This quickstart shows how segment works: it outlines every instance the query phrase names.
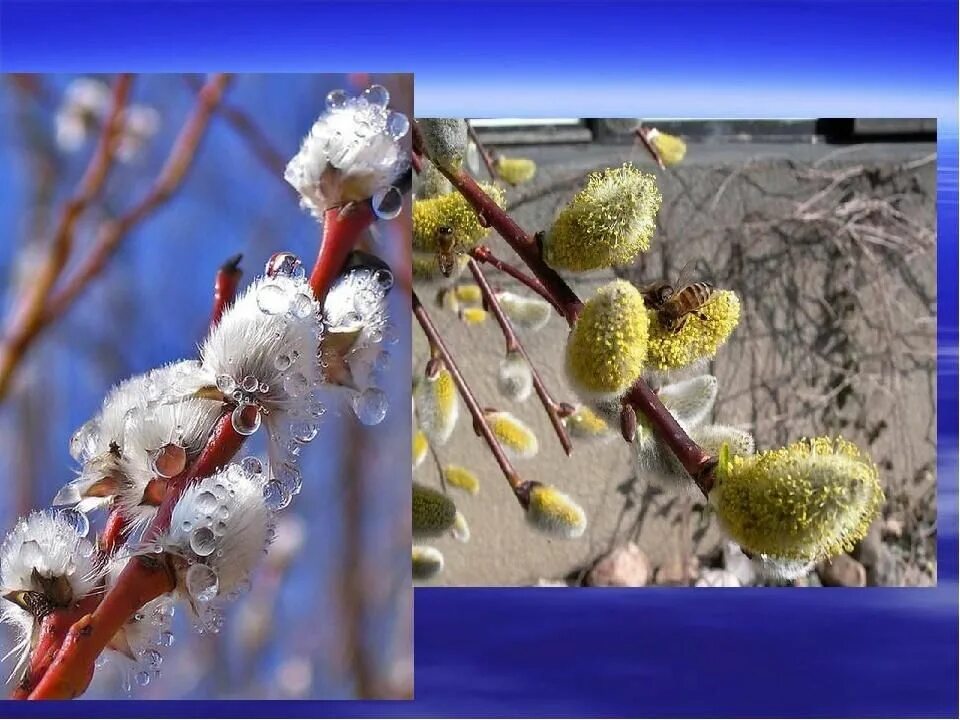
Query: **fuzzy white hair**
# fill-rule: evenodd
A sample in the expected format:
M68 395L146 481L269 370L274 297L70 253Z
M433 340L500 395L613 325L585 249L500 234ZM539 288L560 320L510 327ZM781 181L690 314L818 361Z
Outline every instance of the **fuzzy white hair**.
M231 464L216 474L188 487L178 501L173 510L170 527L159 542L164 549L186 560L186 565L178 571L178 594L191 600L187 575L195 564L205 565L215 573L218 586L216 597L227 596L239 589L262 557L275 532L274 514L265 505L262 476L245 471L241 464Z
M385 108L389 97L384 89L373 86L379 90L381 97L379 102L368 101L367 97L347 98L342 95L336 106L330 108L318 118L303 141L300 150L289 162L283 178L301 194L301 206L321 218L325 210L348 202L367 200L379 189L391 186L410 165L409 153L401 147L400 138L405 132L396 131L398 121L401 126L406 118Z
M104 572L97 563L94 544L79 534L76 528L57 511L43 511L21 518L0 547L0 584L3 594L21 592L46 593L40 580L65 580L71 595L70 602L78 600L94 591ZM21 653L13 674L19 673L28 657L35 630L38 624L33 614L16 603L8 600L0 600L0 621L13 625L17 634L17 642L7 656Z
M73 80L65 90L63 102L57 111L55 118L56 141L61 148L68 151L78 150L85 142L96 123L102 120L108 111L111 96L109 87L104 83L93 78L84 77Z
M499 362L497 380L499 392L509 399L520 402L525 402L531 395L533 388L533 377L531 368L524 357L518 352L511 352Z

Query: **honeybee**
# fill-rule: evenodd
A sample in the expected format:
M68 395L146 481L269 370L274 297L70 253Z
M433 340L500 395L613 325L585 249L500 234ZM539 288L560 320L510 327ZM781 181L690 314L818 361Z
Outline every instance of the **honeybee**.
M434 239L436 246L436 260L441 273L446 277L450 277L454 269L456 261L456 255L454 251L455 243L455 238L453 228L449 226L440 226L435 233Z
M692 314L705 321L709 318L699 310L713 298L716 289L707 282L695 282L681 285L686 265L675 285L665 282L654 283L641 289L645 305L649 308L656 310L659 322L665 330L675 333L680 332Z

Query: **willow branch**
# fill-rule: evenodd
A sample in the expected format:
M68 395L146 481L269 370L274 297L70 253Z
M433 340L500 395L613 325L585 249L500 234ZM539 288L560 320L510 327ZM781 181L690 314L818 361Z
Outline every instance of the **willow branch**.
M230 74L219 74L212 77L204 86L198 97L194 110L177 137L165 163L153 185L138 203L120 217L106 222L100 228L95 245L76 272L50 300L49 306L43 316L44 326L61 316L86 289L91 281L103 270L129 232L172 198L180 188L187 173L193 165L197 151L209 125L214 110L217 106L230 80Z
M534 389L547 414L566 455L572 455L572 443L559 415L559 407L547 390L539 373L518 337L511 322L504 312L497 298L478 263L471 257L468 261L468 266L477 282L486 303L490 308L503 333L507 352L517 352L521 355L531 371Z
M112 105L103 127L95 150L73 196L63 207L47 255L41 268L31 279L18 310L8 323L3 345L0 349L0 401L6 396L14 371L46 324L46 306L52 290L70 257L77 223L87 208L99 195L113 165L114 154L122 125L122 115L129 96L132 80L132 75L120 75L114 85Z
M494 160L490 152L480 140L472 124L467 119L465 122L469 136L476 146L491 180L498 181L503 181L496 168Z
M524 484L491 429L484 413L462 375L456 363L417 295L414 291L412 295L413 312L431 347L431 354L442 359L450 373L459 392L473 420L475 430L483 437L507 481L516 494Z
M640 125L634 130L634 134L657 164L661 170L665 170L666 166L659 152L649 138L649 130Z
M228 259L218 270L215 278L214 289L214 302L211 320L211 327L218 324L223 312L234 300L239 282L243 274L239 267L243 254L238 254Z
M541 282L535 278L530 276L515 266L499 258L486 246L481 245L471 250L469 254L475 259L490 265L509 275L523 284L552 305L559 314L564 315L563 308L552 294L546 290Z

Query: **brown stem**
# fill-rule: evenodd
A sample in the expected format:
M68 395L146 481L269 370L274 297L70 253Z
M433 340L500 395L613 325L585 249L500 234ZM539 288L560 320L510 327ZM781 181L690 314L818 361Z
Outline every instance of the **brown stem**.
M634 131L635 136L639 139L641 143L654 160L662 170L667 169L658 151L649 138L649 130L640 125Z
M524 484L489 426L484 413L462 375L453 358L417 295L414 291L412 297L413 312L430 344L432 353L436 352L449 370L460 395L464 401L473 420L475 428L484 439L509 484L515 493Z
M243 274L239 267L243 254L238 254L228 259L219 269L215 277L214 294L214 303L211 321L211 326L218 324L224 311L234 300L239 282Z
M0 350L0 401L6 396L14 372L27 351L46 324L46 308L51 292L71 255L76 226L81 216L102 190L113 164L114 154L122 124L122 117L132 84L132 75L119 75L114 87L112 104L107 120L103 125L97 146L72 198L64 205L43 265L31 279L18 310L8 323L5 340Z
M516 334L511 322L504 312L497 298L478 263L471 257L468 261L468 266L477 282L486 303L492 311L503 333L507 352L518 352L527 364L531 371L534 389L549 418L566 455L572 455L572 444L568 434L558 414L558 405L553 399L547 390L539 373Z
M564 310L552 293L548 292L541 282L535 278L528 275L518 268L497 257L487 246L482 245L470 251L470 255L477 260L489 264L516 279L551 304L559 314L564 315Z
M466 119L465 122L469 136L476 146L491 180L495 181L502 180L498 172L493 158L491 154L485 146L480 140L472 124Z
M133 228L170 199L180 187L196 156L197 151L207 129L214 110L218 105L230 79L230 74L219 74L214 76L203 86L192 114L181 130L162 169L147 194L135 205L119 218L105 222L101 227L94 247L74 274L57 293L52 296L42 319L43 325L47 325L66 311L89 284L104 268L117 250L121 242Z

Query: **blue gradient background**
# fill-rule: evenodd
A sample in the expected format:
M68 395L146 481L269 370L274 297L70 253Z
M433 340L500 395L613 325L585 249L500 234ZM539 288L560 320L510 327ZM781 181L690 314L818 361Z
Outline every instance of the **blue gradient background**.
M164 703L3 706L2 711L54 716L69 712L100 716L200 714L211 716L350 715L937 716L957 716L957 402L957 9L952 2L646 3L487 2L469 5L447 1L417 3L260 3L210 4L4 3L0 9L0 70L102 70L415 71L417 108L421 116L841 117L845 116L938 117L938 382L939 584L935 589L709 590L592 591L419 589L416 594L416 702L348 704Z

